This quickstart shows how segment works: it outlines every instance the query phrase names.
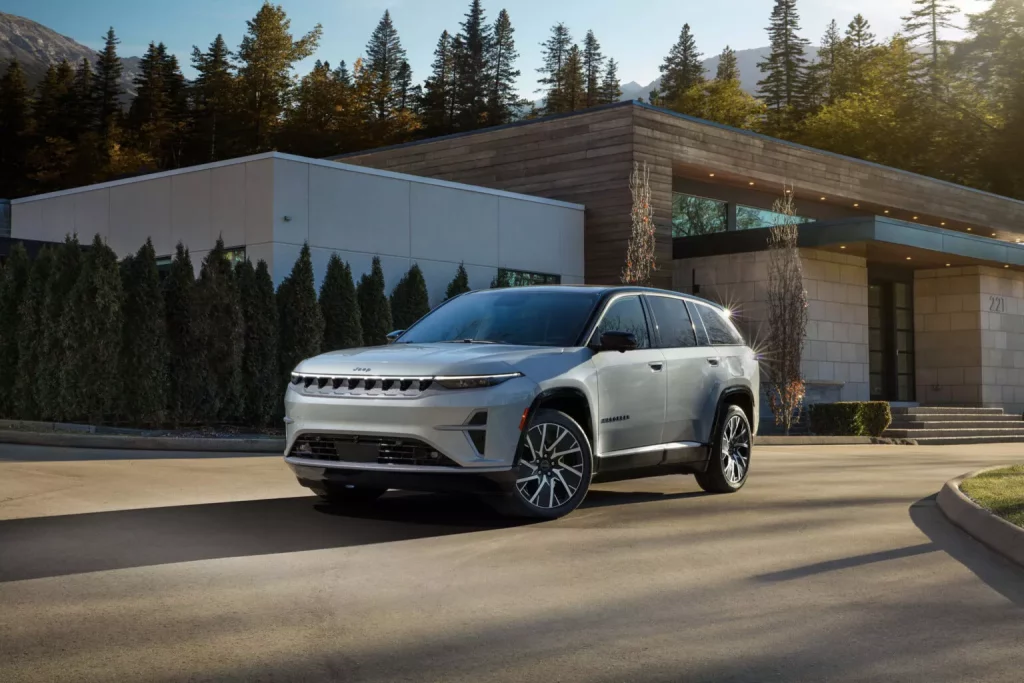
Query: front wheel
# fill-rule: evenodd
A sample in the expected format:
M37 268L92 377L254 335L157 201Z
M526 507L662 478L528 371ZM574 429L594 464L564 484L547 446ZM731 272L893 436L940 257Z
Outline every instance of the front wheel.
M588 492L593 470L591 447L586 435L576 421L564 413L552 410L540 410L532 416L520 445L512 490L497 503L501 512L512 516L545 519L555 519L567 514L579 506Z
M749 470L752 447L752 437L750 425L745 412L737 405L729 405L721 420L712 446L706 472L696 474L697 483L704 491L715 493L732 493L742 488L746 481Z

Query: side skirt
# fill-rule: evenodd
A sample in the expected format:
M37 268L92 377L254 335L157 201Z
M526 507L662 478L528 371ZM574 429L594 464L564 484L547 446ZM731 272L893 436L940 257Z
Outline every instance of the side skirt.
M704 471L709 457L707 445L693 443L672 443L597 455L595 461L594 481L608 481L653 476L672 473L691 473Z

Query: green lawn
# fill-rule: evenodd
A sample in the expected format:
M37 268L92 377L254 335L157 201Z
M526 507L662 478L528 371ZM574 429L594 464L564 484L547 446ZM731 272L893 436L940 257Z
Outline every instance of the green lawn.
M961 490L977 503L983 507L1019 526L1024 527L1024 464L990 471L962 482Z

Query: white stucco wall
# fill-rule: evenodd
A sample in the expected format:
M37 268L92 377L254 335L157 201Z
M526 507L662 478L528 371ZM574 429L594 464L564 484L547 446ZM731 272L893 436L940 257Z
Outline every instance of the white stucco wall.
M275 153L270 153L17 200L12 205L12 237L57 242L73 231L85 242L100 234L121 257L135 251L148 235L159 256L172 254L179 240L189 248L197 268L220 234L228 248L244 246L250 260L266 259L277 284L288 274L304 241L310 243L317 286L322 281L330 255L335 252L351 264L355 278L369 271L373 257L379 255L389 290L415 262L423 269L433 303L439 302L460 261L465 264L472 287L487 287L499 267L560 275L565 285L584 282L583 236L584 214L582 206L460 184Z

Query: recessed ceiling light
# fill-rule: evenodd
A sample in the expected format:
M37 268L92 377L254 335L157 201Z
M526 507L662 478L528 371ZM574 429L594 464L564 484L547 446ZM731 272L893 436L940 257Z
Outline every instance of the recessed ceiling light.
M912 260L912 257L908 256L907 258L906 256L906 260Z
M945 267L949 267L952 265L949 263L944 264L947 266Z
M972 231L972 229L973 228L969 227L968 226L967 231Z
M749 184L750 186L754 186L755 184L755 182L754 181L750 181Z
M792 190L788 190L788 188L785 192L787 193L785 194L791 194L792 192Z
M913 216L913 220L918 220L918 216Z
M711 177L715 177L715 173L710 173L709 176Z
M826 199L827 198L823 196L821 197L820 198L821 201L825 201Z
M859 203L854 203L853 206L856 207L854 208L859 207Z
M945 226L946 224L945 222L941 222L940 224L941 226Z
M840 249L846 249L846 246L841 244Z
M888 214L891 212L888 210L884 210L885 215L886 214Z
M997 235L998 234L994 232L992 233L991 234L992 237L996 237Z
M1008 268L1011 267L1007 264L1008 265L1004 265L1004 268Z

